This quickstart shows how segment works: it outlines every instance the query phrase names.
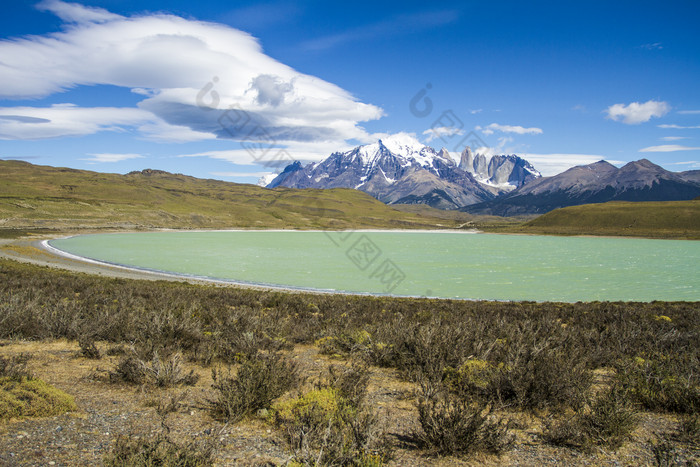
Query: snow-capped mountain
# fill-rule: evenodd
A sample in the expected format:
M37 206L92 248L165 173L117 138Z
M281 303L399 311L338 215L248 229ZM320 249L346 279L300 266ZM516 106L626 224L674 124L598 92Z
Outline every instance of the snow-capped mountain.
M279 186L298 188L353 188L361 190L388 204L425 204L444 209L452 209L489 200L540 175L530 164L515 156L494 156L490 161L500 161L499 157L504 157L503 161L495 164L491 175L488 163L485 172L476 170L473 163L471 171L460 167L445 149L438 151L421 143L408 134L400 133L380 140L375 143L357 147L347 152L337 152L320 162L303 167L299 161L292 163L267 186L271 188Z
M474 155L469 147L462 152L459 167L460 168L472 174L476 180L484 184L502 189L504 191L511 191L531 181L541 177L540 172L535 169L529 162L516 155L497 155L489 156L482 154L478 154Z

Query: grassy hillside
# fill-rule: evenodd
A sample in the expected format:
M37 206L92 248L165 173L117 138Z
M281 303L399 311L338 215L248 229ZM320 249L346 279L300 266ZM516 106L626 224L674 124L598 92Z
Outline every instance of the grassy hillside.
M54 228L61 229L84 228L271 228L426 228L455 226L454 222L394 210L366 194L356 190L344 189L323 190L265 189L257 186L202 179L158 171L146 171L123 175L33 165L22 161L0 161L0 228Z
M613 202L575 206L554 210L512 230L516 232L570 235L599 235L632 236L664 238L683 238L700 239L700 199L686 201L656 202Z

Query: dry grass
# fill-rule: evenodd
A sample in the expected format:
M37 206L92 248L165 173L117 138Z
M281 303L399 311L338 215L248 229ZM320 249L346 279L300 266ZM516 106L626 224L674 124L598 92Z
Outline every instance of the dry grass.
M78 275L2 261L0 269L0 356L32 355L28 369L41 379L74 397L79 412L42 419L13 421L0 427L0 463L13 463L10 454L26 456L30 465L52 460L68 464L99 465L121 434L122 446L144 446L130 441L136 435L150 446L186 446L189 439L217 434L216 460L223 465L246 465L265 459L277 464L323 451L324 442L336 459L348 454L339 449L347 443L369 463L388 459L369 440L389 440L394 456L389 465L545 464L553 459L561 463L601 462L654 463L654 439L666 436L673 449L689 452L696 448L671 434L692 431L694 425L672 414L654 413L635 404L647 386L668 396L694 397L692 392L677 393L677 381L697 388L698 305L686 303L543 303L500 303L297 294L172 283L133 281ZM212 378L212 367L231 365L231 381L259 354L278 354L296 367L307 382L298 393L287 386L270 394L243 417L213 417L208 401L216 400L220 377ZM133 355L146 364L181 355L165 374L196 375L193 386L159 385L157 379L113 382L110 377L123 359ZM441 418L453 422L455 441L478 432L474 448L450 457L451 450L414 442L421 429L420 395L425 402L437 393L458 404L423 412L424 425L436 433L450 428ZM298 408L299 417L270 424L268 407L326 388L333 391L332 417ZM603 407L595 403L625 374L623 369L664 355L692 356L662 367L673 374L660 373L652 363L630 376L638 385L620 396L621 406ZM557 447L545 442L547 420L579 416L578 430L585 428L596 446L590 453L581 448L586 443L562 442ZM497 419L511 420L507 432L515 438L515 449L496 454L500 431ZM462 408L491 406L488 420L472 426L467 421L480 419L464 409L464 417L452 416L464 400ZM258 389L271 381L252 370L247 381ZM625 411L631 407L640 424L622 429ZM302 438L306 425L321 437ZM643 385L661 375L660 387Z

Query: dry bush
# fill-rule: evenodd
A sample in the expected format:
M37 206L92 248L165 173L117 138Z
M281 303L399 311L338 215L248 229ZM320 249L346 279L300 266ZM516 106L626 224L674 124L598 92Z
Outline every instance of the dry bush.
M654 353L646 358L638 357L634 359L626 360L618 364L618 378L621 384L629 388L631 397L647 409L693 414L700 411L700 361L697 354L689 353L665 355L660 353Z
M193 370L187 373L183 366L181 354L175 353L167 357L161 358L156 351L150 360L145 360L139 357L137 352L133 351L121 358L115 368L110 374L110 379L115 382L119 381L134 384L148 384L160 387L169 387L181 385L194 385L198 381L199 376L195 374Z
M215 398L207 401L209 411L214 419L229 421L237 421L262 409L269 409L273 400L299 385L300 379L297 364L275 353L273 354L260 354L255 358L243 360L235 375L231 375L230 368L226 373L222 370L213 370L212 375L214 382Z
M618 386L614 386L599 396L590 406L582 410L573 417L565 420L550 420L546 423L543 435L544 439L551 444L578 448L588 452L593 446L604 446L616 450L628 439L632 431L637 427L638 417L630 403L626 391Z
M150 467L154 466L175 467L207 467L213 464L216 447L213 441L209 439L193 440L187 443L179 443L173 440L166 434L162 432L154 436L139 436L135 434L119 435L110 451L103 459L104 465L108 467Z
M417 432L413 436L423 448L440 455L464 455L478 451L483 451L499 454L507 450L512 446L514 439L509 433L509 423L501 419L496 419L491 416L491 406L481 402L452 397L443 394L427 398L420 398L418 405L418 412L421 431Z

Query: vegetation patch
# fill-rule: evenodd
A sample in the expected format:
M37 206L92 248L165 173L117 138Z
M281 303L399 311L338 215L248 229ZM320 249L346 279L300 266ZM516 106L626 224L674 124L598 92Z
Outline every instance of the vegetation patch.
M4 420L12 418L27 417L45 417L59 415L69 411L78 410L73 397L41 380L36 378L26 377L19 378L7 377L0 377L0 419Z

